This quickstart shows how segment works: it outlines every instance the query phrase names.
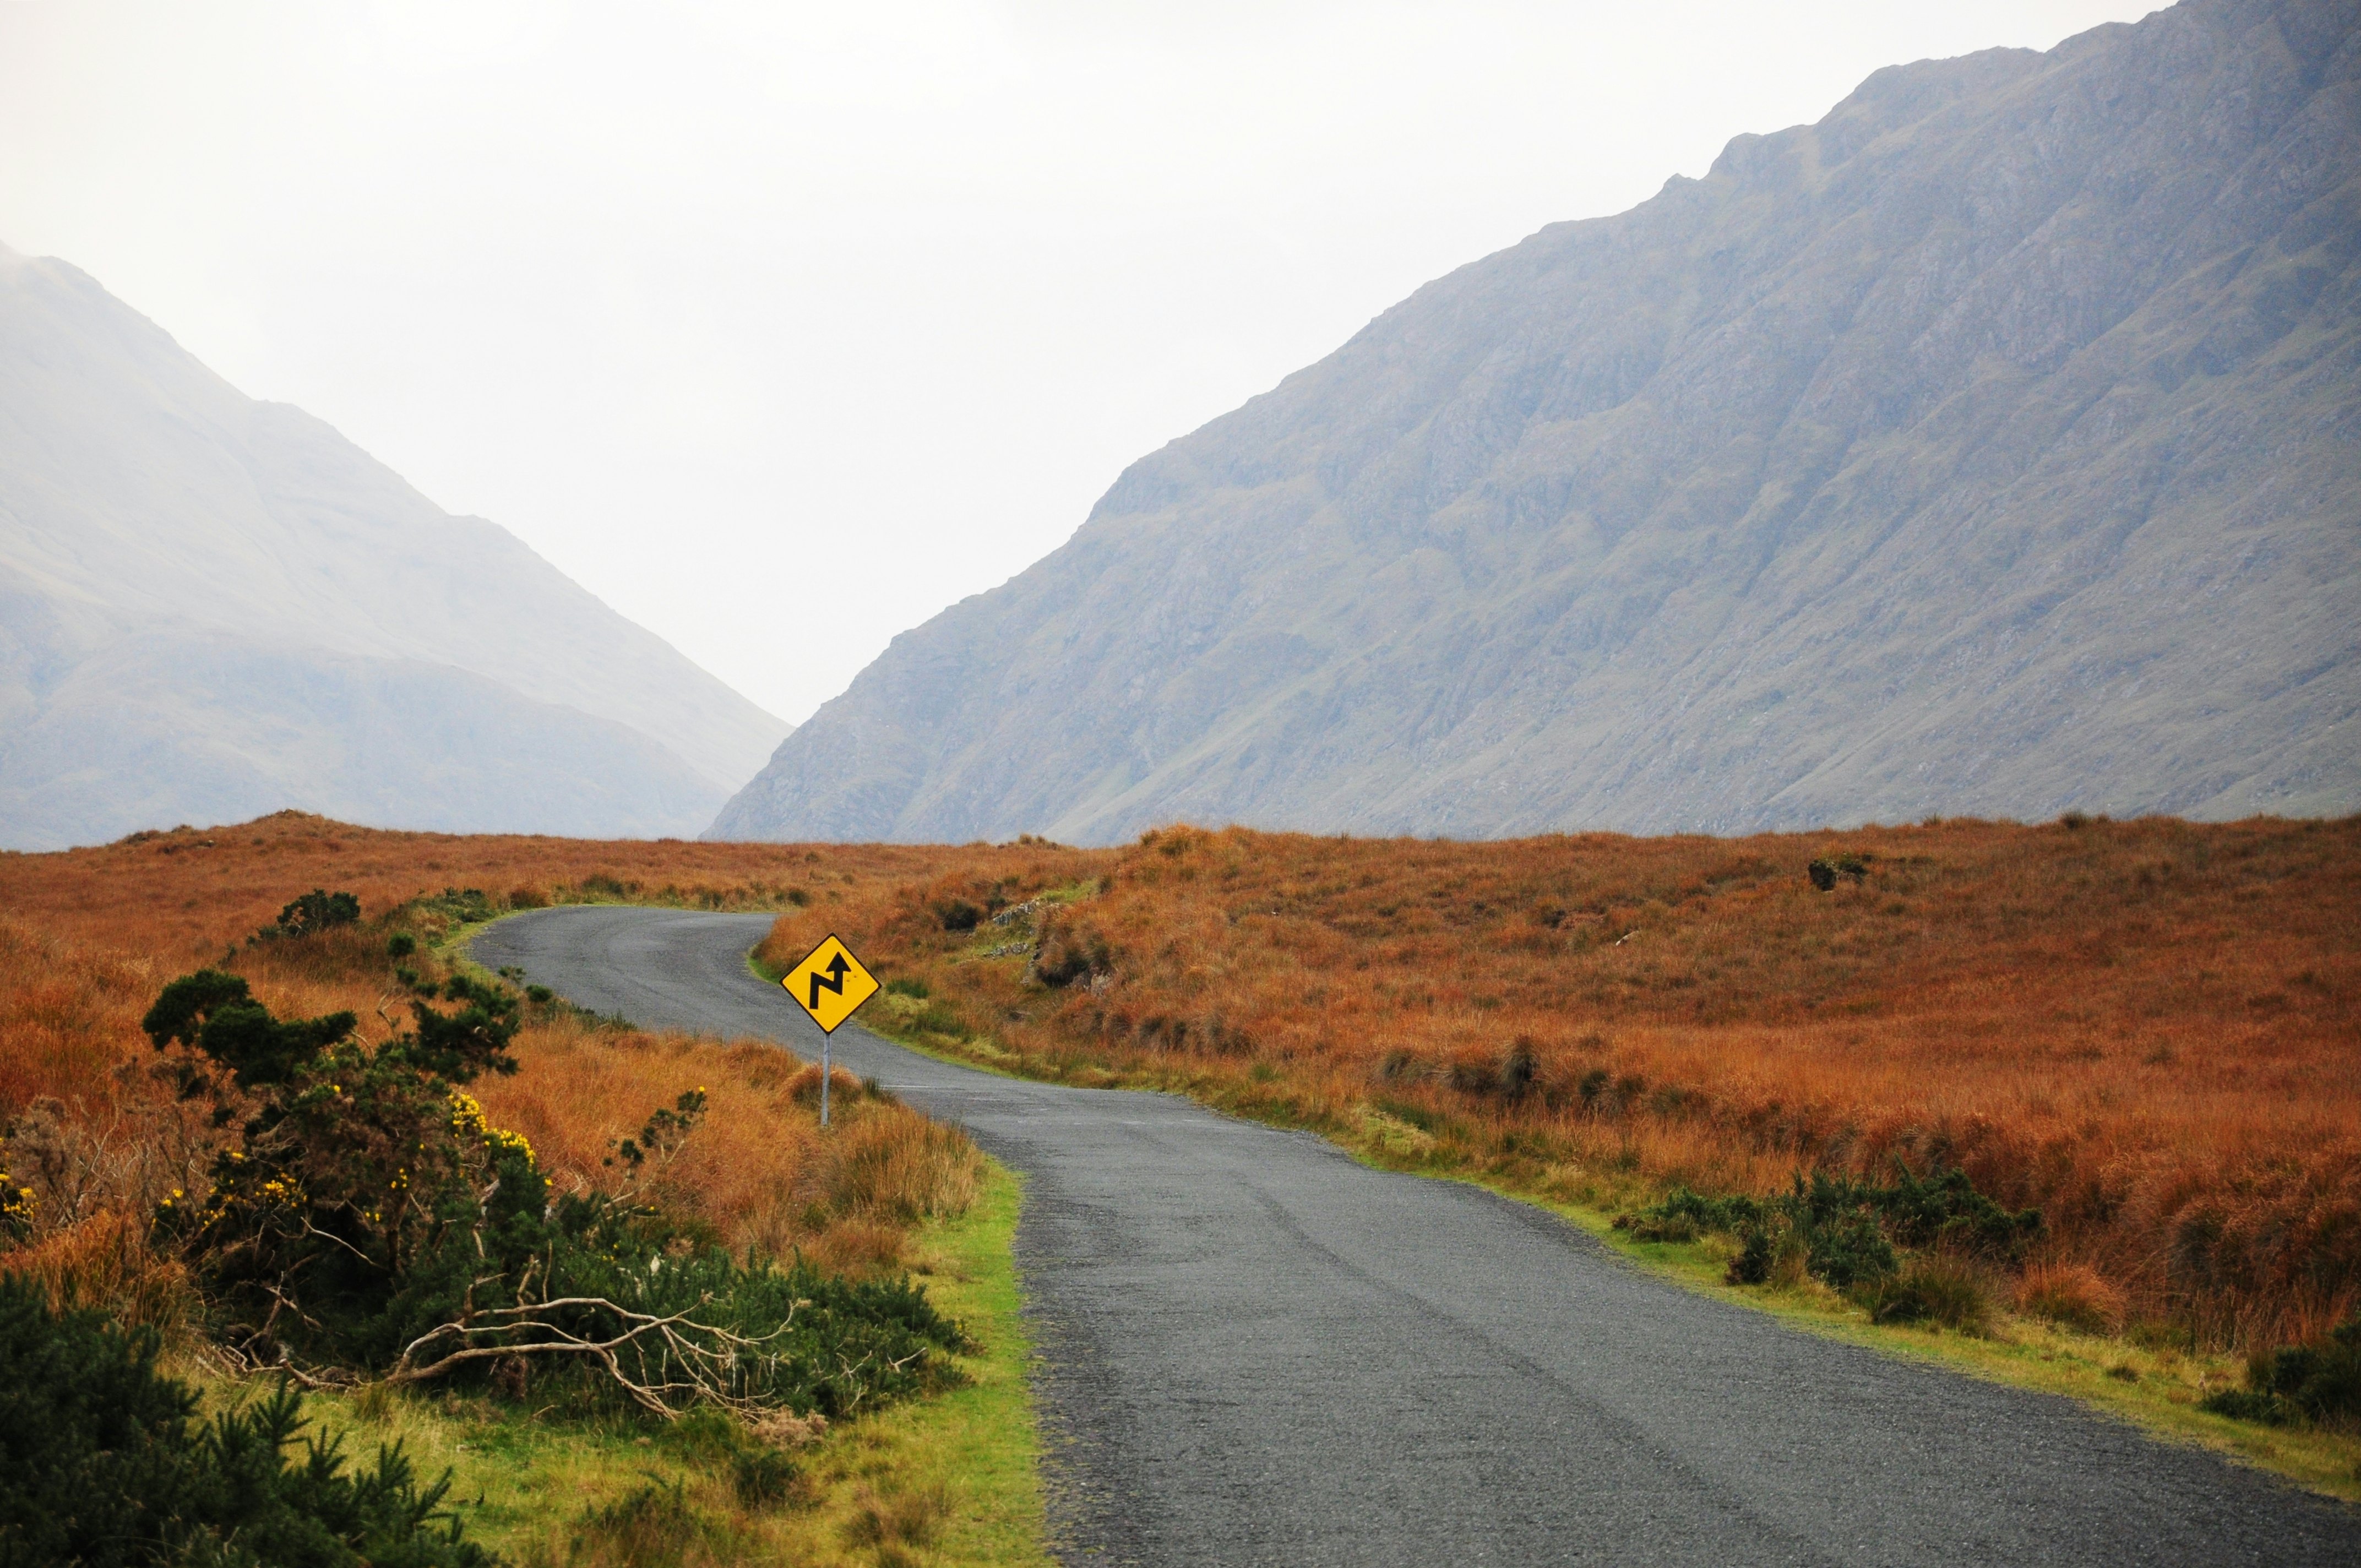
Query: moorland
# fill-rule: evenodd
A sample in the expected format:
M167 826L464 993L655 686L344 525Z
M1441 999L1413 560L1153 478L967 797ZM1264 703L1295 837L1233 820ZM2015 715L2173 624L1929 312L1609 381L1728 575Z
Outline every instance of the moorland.
M2292 1431L2244 1450L2333 1487L2356 1459L2340 1425L2268 1392L2275 1355L2316 1353L2361 1302L2361 822L2067 818L2039 825L1970 820L1733 839L1576 835L1488 843L1165 828L1118 848L615 842L372 831L286 812L240 826L138 834L104 847L0 860L0 1097L11 1177L33 1190L5 1269L159 1331L211 1400L250 1398L258 1368L220 1354L203 1268L148 1222L175 1190L203 1191L227 1134L190 1114L142 1021L168 981L207 967L240 977L280 1019L354 1013L361 1038L390 1037L412 1002L456 980L501 988L516 1008L515 1071L471 1083L487 1124L523 1137L557 1190L611 1186L620 1143L695 1092L699 1114L647 1190L675 1236L862 1281L913 1277L970 1324L974 1342L939 1387L789 1435L795 1506L736 1495L712 1431L605 1406L570 1420L491 1381L407 1392L332 1386L311 1397L320 1420L365 1442L398 1435L432 1468L450 1464L481 1538L528 1561L695 1560L770 1549L864 1561L927 1541L987 1561L1026 1561L1040 1540L1008 1241L1015 1186L955 1134L847 1080L848 1125L824 1136L810 1105L817 1071L774 1048L642 1031L467 965L456 939L500 914L565 903L634 902L773 914L756 964L783 968L833 931L887 982L862 1021L919 1047L1029 1077L1179 1089L1236 1112L1319 1130L1379 1164L1474 1180L1626 1228L1612 1238L1709 1288L1773 1224L1752 1298L1883 1312L1910 1294L1826 1268L1797 1183L1807 1177L1872 1205L1949 1181L2007 1226L1895 1230L1920 1328L1963 1344L2061 1335L2090 1363L2184 1407L2235 1394ZM313 889L353 894L358 919L291 937L280 916Z
M839 1074L833 1130L817 1123L818 1069L774 1047L642 1031L472 967L458 941L495 914L553 901L631 899L735 908L828 905L869 877L929 876L972 855L383 834L285 813L238 827L146 833L102 849L0 858L0 1158L12 1193L0 1272L37 1282L53 1307L95 1308L160 1342L162 1369L199 1393L207 1417L259 1409L286 1373L305 1391L306 1434L341 1434L355 1462L399 1441L423 1486L448 1467L446 1508L477 1541L516 1562L557 1563L886 1561L928 1547L982 1563L1036 1561L1040 1530L1008 1239L1016 1186L960 1135ZM209 971L234 979L278 1022L349 1014L356 1048L328 1091L348 1090L367 1054L400 1045L416 1007L467 1020L478 993L512 1020L512 1072L485 1071L448 1091L489 1150L523 1149L557 1205L629 1196L629 1223L604 1239L647 1252L651 1268L686 1258L743 1259L829 1303L847 1286L887 1289L912 1279L965 1343L922 1348L917 1380L818 1368L817 1381L783 1398L722 1407L667 1395L670 1416L618 1398L612 1382L517 1359L404 1387L376 1360L336 1366L329 1335L243 1333L231 1256L172 1217L237 1196L222 1157L264 1154L250 1112L280 1113L268 1084L211 1097L191 1093L191 1054L152 1043L150 1008L175 978ZM281 917L316 890L315 915L346 893L357 907L311 930ZM335 1328L319 1299L298 1295L298 1306ZM423 1189L423 1163L395 1179ZM370 1139L337 1146L366 1162Z
M1810 1225L1798 1181L1853 1183L1844 1205L1894 1208L1903 1184L1966 1179L1989 1245L1955 1212L1921 1238L1952 1258L1950 1319L1982 1328L2004 1314L2087 1339L2118 1379L2161 1370L2184 1404L2233 1378L2220 1354L2246 1354L2260 1387L2285 1347L2324 1345L2361 1302L2361 821L2109 819L2073 815L2042 825L1969 820L1737 839L1586 835L1477 843L1162 828L1125 848L851 891L841 906L784 911L762 956L785 963L828 927L893 979L873 1021L924 1047L1027 1075L1174 1087L1244 1113L1316 1128L1387 1164L1485 1180L1521 1195L1615 1216L1642 1240ZM1730 1218L1730 1197L1793 1211Z

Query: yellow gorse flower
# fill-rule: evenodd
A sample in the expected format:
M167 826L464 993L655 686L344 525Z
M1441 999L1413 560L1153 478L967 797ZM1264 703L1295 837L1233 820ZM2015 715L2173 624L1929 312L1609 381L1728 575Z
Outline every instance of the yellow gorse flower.
M452 1112L450 1124L454 1132L481 1137L485 1142L501 1149L523 1154L529 1159L534 1157L530 1143L522 1134L490 1124L479 1102L464 1091L453 1091L449 1098Z

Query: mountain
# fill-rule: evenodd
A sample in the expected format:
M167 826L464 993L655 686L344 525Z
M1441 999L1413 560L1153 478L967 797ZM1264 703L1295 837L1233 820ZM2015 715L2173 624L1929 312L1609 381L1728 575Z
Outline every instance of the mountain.
M788 729L575 584L497 525L445 513L324 423L292 407L248 400L74 267L0 249L0 845L30 850L105 839L137 828L239 819L290 806L379 826L618 836L694 833Z
M1818 124L1733 140L1710 170L1618 216L1558 225L1417 291L1322 362L1126 469L1068 543L1013 580L906 632L776 752L708 830L710 838L1117 840L1159 820L1479 837L1585 828L1726 832L1971 813L2040 818L2063 811L2325 814L2361 809L2361 10L2348 0L2191 0L2039 52L2004 49L1879 71Z

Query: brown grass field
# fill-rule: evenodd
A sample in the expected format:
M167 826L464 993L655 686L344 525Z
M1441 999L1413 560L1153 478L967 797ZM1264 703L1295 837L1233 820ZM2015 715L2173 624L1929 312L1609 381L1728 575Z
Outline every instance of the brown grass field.
M1565 837L1478 844L1168 829L1124 850L604 842L377 832L287 813L238 827L168 833L54 855L0 855L0 1115L17 1121L14 1167L47 1150L44 1230L147 1203L193 1171L203 1144L148 1087L137 1018L166 980L213 961L313 886L358 894L365 926L328 939L242 947L227 958L281 1014L354 1009L375 1030L392 987L379 916L447 887L481 888L499 907L600 898L779 911L764 957L785 964L834 929L884 977L923 981L933 999L882 998L873 1020L942 1049L1044 1076L1179 1083L1218 1102L1378 1140L1405 1165L1468 1171L1568 1199L1626 1203L1665 1183L1767 1192L1803 1168L1956 1163L2003 1201L2042 1208L2050 1235L2016 1290L2027 1301L2059 1293L2213 1344L2265 1345L2309 1336L2361 1301L2361 822L1943 824L1737 839ZM876 1106L881 1148L818 1145L786 1066L772 1052L605 1028L552 1009L520 1038L521 1074L482 1086L493 1119L521 1128L559 1172L592 1180L607 1146L685 1087L708 1087L713 1110L672 1177L682 1202L730 1241L799 1246L847 1267L890 1266L897 1227L961 1180L919 1119ZM1047 894L1036 912L951 932L937 912L953 898L1001 912ZM1816 891L1805 864L1847 851L1866 872Z
M480 1077L471 1087L493 1124L523 1132L555 1182L618 1185L610 1147L688 1089L708 1091L704 1121L640 1190L690 1232L856 1274L909 1269L979 1336L957 1386L836 1426L785 1422L761 1436L796 1445L794 1507L748 1500L690 1428L652 1431L631 1416L533 1409L465 1390L315 1392L305 1415L361 1455L400 1441L427 1479L445 1473L471 1538L523 1564L785 1563L871 1564L923 1535L952 1561L1029 1565L1043 1562L1022 1332L1008 1253L1016 1194L961 1134L839 1078L834 1131L817 1129L817 1069L774 1047L617 1027L558 1004L528 1004L513 1077ZM397 961L433 980L452 962L431 950L468 901L440 899L445 888L481 888L503 909L558 900L635 898L712 907L830 908L870 887L982 863L969 852L594 842L379 833L287 813L238 827L171 832L59 855L0 855L0 1163L37 1194L30 1236L0 1259L50 1292L166 1329L170 1367L217 1409L252 1396L251 1380L225 1372L206 1351L192 1278L178 1258L151 1247L148 1215L173 1187L199 1187L219 1133L167 1092L138 1021L168 980L210 963L237 970L281 1016L352 1010L370 1040L408 1023ZM290 899L316 886L359 894L363 923L297 940L247 942ZM411 931L422 949L398 961L386 949L392 930Z
M452 887L482 889L502 908L565 900L641 898L708 907L829 907L874 883L937 873L958 857L944 851L567 840L376 832L288 812L243 826L137 837L111 846L45 855L0 854L0 1126L13 1126L3 1164L38 1191L32 1246L0 1263L86 1284L143 1316L165 1311L147 1273L170 1264L126 1255L126 1217L147 1215L171 1189L198 1183L216 1136L184 1114L146 1071L155 1058L137 1023L167 981L210 963L242 972L280 1016L354 1011L368 1038L406 1025L383 918L409 902ZM660 1179L664 1205L735 1246L798 1247L822 1266L862 1271L894 1266L907 1227L929 1213L965 1203L981 1168L965 1140L903 1108L855 1099L841 1135L822 1140L811 1102L817 1073L771 1047L598 1026L563 1007L533 1010L514 1047L522 1070L474 1086L492 1122L524 1132L559 1185L599 1183L611 1146L688 1088L708 1090L706 1119ZM360 896L364 924L297 942L243 943L290 899L318 885ZM430 943L449 923L431 907L409 909L400 924ZM404 961L436 973L443 966L423 953Z
M880 970L929 986L930 1005L895 998L903 1031L936 1047L1038 1074L1177 1083L1225 1104L1376 1139L1403 1164L1474 1172L1574 1201L1623 1202L1664 1183L1765 1193L1813 1166L1866 1174L1952 1163L2004 1202L2043 1210L2049 1236L2015 1288L2019 1300L2247 1348L2310 1337L2361 1303L2361 821L2069 821L2035 827L1972 821L1736 839L1581 836L1473 844L1167 829L1121 851L1010 850L898 887L878 878L833 906L785 912L763 957L785 964L832 927ZM1007 923L947 931L938 912L954 899L1005 908L1048 893L1056 901ZM1806 863L1850 851L1866 873L1816 890ZM1038 918L1038 964L1020 942Z

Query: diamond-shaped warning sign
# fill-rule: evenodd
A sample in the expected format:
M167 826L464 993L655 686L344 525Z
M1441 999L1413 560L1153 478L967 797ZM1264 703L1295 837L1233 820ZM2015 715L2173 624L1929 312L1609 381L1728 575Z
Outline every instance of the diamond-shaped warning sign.
M879 989L879 983L853 957L839 938L831 933L785 977L783 986L825 1031L831 1034Z

